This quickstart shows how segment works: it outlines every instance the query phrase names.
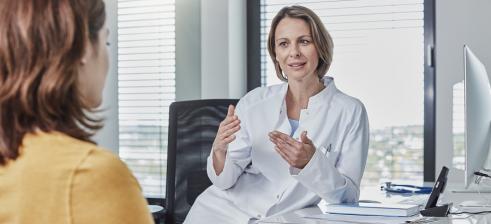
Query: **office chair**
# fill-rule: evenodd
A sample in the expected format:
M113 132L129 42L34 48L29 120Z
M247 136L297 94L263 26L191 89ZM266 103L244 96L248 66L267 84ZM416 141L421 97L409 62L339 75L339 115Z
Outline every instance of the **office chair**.
M207 158L209 154L220 123L226 116L229 104L236 105L239 100L233 99L213 99L211 100L199 100L175 102L170 105L168 137L167 167L166 184L165 217L165 224L182 223L198 195L211 185L206 172Z

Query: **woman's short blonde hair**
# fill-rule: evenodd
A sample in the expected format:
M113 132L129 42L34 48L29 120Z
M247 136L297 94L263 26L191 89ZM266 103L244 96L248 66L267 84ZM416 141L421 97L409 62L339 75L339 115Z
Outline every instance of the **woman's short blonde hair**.
M316 73L320 80L328 70L331 64L333 55L333 42L331 37L327 30L318 16L311 10L305 7L297 5L283 7L273 19L272 22L268 38L268 51L274 63L277 76L281 81L287 81L287 77L283 73L282 69L276 59L275 44L275 30L281 20L286 17L300 19L304 20L309 25L314 45L319 56L319 61L316 71Z

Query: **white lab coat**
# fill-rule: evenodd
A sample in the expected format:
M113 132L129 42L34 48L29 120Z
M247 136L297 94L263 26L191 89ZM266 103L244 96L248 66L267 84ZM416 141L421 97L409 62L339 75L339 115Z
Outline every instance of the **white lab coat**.
M359 187L366 162L369 138L368 120L366 110L360 101L341 92L335 86L332 78L324 76L323 81L326 88L314 96L310 97L307 109L301 110L298 128L292 136L298 140L302 131L307 130L307 135L314 143L316 151L306 166L301 170L290 166L274 149L274 144L269 140L268 133L274 129L290 135L291 129L284 101L288 87L286 83L273 86L257 88L244 96L239 102L235 112L241 121L241 129L236 135L236 140L229 144L223 172L217 177L212 164L212 156L208 156L207 173L213 184L197 198L184 223L246 223L276 214L295 210L316 204L322 199L332 203L347 202L356 202L359 197Z

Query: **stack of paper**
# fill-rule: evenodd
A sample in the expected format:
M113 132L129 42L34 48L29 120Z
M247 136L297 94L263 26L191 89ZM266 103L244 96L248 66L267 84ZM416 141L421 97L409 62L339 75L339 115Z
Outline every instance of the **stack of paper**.
M405 217L389 217L373 216L353 215L337 214L323 213L325 214L310 215L303 218L319 219L331 224L345 224L349 223L364 224L404 224L409 222L426 221L428 221L423 223L428 223L431 221L437 221L438 219L432 217L430 218L417 216ZM314 223L319 223L317 222L311 222ZM304 223L309 223L308 221Z

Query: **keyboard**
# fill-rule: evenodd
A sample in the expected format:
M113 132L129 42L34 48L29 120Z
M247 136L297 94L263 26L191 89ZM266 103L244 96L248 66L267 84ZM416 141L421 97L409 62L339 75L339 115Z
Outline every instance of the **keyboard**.
M414 195L406 198L398 202L398 203L403 204L420 205L425 205L429 197L429 194L421 194L417 195Z

